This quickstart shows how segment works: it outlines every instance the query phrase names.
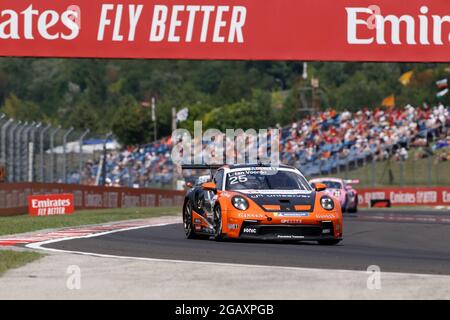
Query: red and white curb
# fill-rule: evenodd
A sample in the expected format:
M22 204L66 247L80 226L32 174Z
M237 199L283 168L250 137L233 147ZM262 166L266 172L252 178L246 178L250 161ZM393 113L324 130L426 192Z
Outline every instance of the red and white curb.
M21 236L5 238L0 238L0 246L6 246L25 245L33 243L42 242L53 240L60 240L68 238L77 238L90 236L117 231L138 228L144 228L148 226L154 226L155 224L147 220L147 221L130 222L107 225L91 226L65 229L35 234L28 236Z

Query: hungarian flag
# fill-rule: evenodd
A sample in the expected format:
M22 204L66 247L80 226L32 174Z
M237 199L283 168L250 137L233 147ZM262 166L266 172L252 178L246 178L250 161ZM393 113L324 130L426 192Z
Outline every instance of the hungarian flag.
M443 79L438 81L437 80L436 84L439 89L443 89L448 88L448 79Z
M436 96L439 98L443 97L449 93L449 89L447 88L443 90L439 92L438 92Z
M389 108L391 108L395 107L395 95L393 94L385 98L382 102L382 106Z

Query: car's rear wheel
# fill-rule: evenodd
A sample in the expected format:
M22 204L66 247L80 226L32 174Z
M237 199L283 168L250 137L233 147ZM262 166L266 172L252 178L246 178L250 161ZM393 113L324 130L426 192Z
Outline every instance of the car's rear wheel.
M214 240L219 241L223 240L222 225L222 216L221 209L219 205L216 205L214 209Z
M200 237L195 233L194 227L192 221L192 208L190 202L188 202L185 206L183 212L183 224L186 236L189 239L196 239Z
M358 211L358 206L356 202L354 206L354 207L350 209L348 209L348 212L351 213L357 213Z
M330 246L339 244L341 240L334 239L332 240L320 240L318 241L319 245Z

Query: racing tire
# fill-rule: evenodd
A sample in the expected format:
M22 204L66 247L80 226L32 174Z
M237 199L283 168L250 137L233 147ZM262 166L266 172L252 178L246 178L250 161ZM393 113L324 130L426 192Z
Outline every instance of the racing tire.
M200 239L203 238L199 235L195 233L194 227L192 221L192 210L190 202L188 201L184 207L183 214L183 225L185 233L187 239Z
M346 196L344 203L341 208L343 214L344 213L349 212L348 208L347 207L348 203L348 199Z
M216 205L214 208L214 240L217 241L222 241L224 237L222 231L222 215L220 205Z
M334 239L332 240L319 240L318 243L319 245L326 246L331 246L339 244L341 240Z
M358 211L358 209L356 205L354 208L348 210L349 213L357 213Z

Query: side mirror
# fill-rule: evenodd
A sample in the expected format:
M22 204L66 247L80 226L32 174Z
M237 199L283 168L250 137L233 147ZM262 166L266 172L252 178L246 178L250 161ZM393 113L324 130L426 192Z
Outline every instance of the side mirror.
M327 186L325 184L321 183L316 183L315 186L314 185L316 191L318 192L323 191L327 189Z
M203 190L216 192L217 191L217 187L215 183L211 182L207 182L207 183L202 184L202 188Z
M193 183L191 182L187 182L186 185L187 188L192 188L193 187Z

